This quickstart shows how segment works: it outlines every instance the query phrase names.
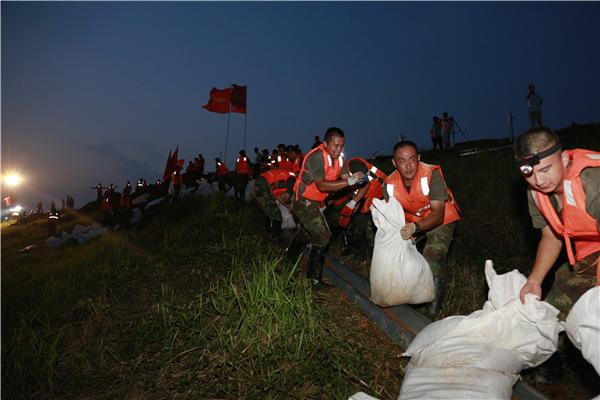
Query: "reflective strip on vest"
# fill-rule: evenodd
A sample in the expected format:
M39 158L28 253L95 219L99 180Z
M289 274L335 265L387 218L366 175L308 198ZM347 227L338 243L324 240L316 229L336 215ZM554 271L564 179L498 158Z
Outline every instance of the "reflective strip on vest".
M600 159L600 154L586 154L586 158L587 157L593 160L597 160Z
M576 206L575 198L573 193L572 184L571 180L564 180L564 191L565 197L567 204L572 206Z
M327 154L327 156L329 167L332 167L333 165L332 159L331 155Z
M426 177L421 177L421 180L420 178L422 193L426 196L428 196L430 191L428 183L428 178Z
M387 192L389 196L390 197L394 197L394 185L392 184L387 184L386 187Z
M50 215L49 218L50 219L54 219L58 220L59 217L54 215Z
M340 155L338 159L339 165L342 166L343 166L344 161L343 156Z

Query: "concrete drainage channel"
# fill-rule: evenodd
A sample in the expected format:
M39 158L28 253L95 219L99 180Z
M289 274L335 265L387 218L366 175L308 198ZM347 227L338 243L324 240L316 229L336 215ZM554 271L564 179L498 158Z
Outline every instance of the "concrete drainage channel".
M386 334L402 347L407 348L418 332L431 322L428 318L406 305L387 308L381 308L370 301L370 287L367 280L331 256L327 256L325 262L324 275L351 300L354 304L358 305L362 312L372 321L382 328ZM549 400L526 383L520 381L513 389L513 400ZM307 248L302 250L307 256Z

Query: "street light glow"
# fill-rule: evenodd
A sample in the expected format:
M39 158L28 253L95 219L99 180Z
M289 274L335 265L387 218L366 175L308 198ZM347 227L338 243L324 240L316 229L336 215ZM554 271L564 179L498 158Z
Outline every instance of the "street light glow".
M4 182L9 186L17 186L21 183L22 179L23 178L19 175L15 173L11 173L4 176Z

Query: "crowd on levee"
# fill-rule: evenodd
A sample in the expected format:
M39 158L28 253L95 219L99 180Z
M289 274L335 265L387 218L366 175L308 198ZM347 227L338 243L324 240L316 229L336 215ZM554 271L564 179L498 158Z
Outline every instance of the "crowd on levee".
M427 313L433 320L439 314L446 289L447 257L456 227L463 216L451 189L447 187L441 167L422 162L416 144L407 140L400 141L392 148L392 161L395 169L389 176L360 156L345 161L342 152L347 138L341 128L333 127L326 130L323 141L316 137L312 150L303 155L298 146L281 144L270 154L255 147L254 163L250 161L244 150L240 151L233 172L217 157L214 173L204 173L204 158L200 155L184 169L182 165L174 165L164 178L149 185L143 178L138 181L134 189L129 181L120 194L114 185L97 184L97 202L103 211L105 225L125 227L132 209L150 199L164 196L174 202L183 188L197 187L203 181L217 185L222 192L233 190L235 199L243 199L248 185L252 181L252 197L265 216L267 230L276 238L282 234L283 207L290 212L299 228L293 239L307 244L309 249L306 270L307 277L316 289L326 289L331 286L323 280L324 255L333 234L343 235L345 245L355 249L361 247L368 254L372 252L376 229L372 221L370 207L374 199L397 200L403 208L406 222L398 233L402 239L415 241L432 271L435 289L435 299L427 305ZM557 134L550 129L544 126L531 128L514 141L514 154L519 171L528 184L527 200L533 226L542 232L535 261L527 282L520 291L521 302L529 292L542 298L542 285L565 245L569 262L558 268L552 288L545 299L560 310L563 319L578 298L589 289L600 283L600 153L584 149L562 150ZM58 214L54 206L49 218L50 234L55 234Z

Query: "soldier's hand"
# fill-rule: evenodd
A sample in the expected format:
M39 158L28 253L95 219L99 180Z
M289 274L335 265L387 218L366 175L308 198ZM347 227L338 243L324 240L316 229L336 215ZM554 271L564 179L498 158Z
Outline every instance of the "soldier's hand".
M400 231L402 239L407 240L411 239L416 230L416 225L413 223L409 223L402 227Z
M519 296L521 302L524 304L526 294L531 293L537 296L540 301L542 297L542 293L541 284L531 281L528 280L526 284L521 288Z
M367 179L366 175L359 171L353 174L348 178L348 182L349 186L353 186L360 183L361 185Z

